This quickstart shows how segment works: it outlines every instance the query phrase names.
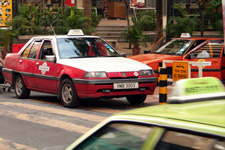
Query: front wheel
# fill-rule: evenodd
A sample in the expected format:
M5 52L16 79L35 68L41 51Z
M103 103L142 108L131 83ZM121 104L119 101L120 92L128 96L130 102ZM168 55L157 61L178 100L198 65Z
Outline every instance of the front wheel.
M19 74L16 78L15 85L15 93L17 98L22 99L28 98L30 94L30 90L26 88L26 85L25 85L23 80L21 76Z
M63 105L64 106L70 108L76 107L80 106L80 101L78 97L74 86L71 80L67 79L65 79L61 82L60 87L60 93L59 97Z
M132 105L138 105L144 102L147 96L145 95L130 95L132 96L127 96L126 98L128 102Z

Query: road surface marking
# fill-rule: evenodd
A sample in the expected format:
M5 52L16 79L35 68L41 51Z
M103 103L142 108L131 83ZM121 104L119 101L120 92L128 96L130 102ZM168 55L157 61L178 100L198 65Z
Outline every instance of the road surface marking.
M0 149L3 150L38 150L35 148L27 146L17 143L12 142L8 140L0 138Z
M53 108L40 106L36 105L20 103L10 102L1 102L0 104L8 106L15 106L28 109L34 110L41 111L49 113L57 114L62 115L73 117L76 117L91 121L98 122L104 121L103 120L107 117L103 117L95 115L87 114L83 113L75 112L64 110Z
M21 112L14 112L1 109L0 111L0 115L8 116L14 118L21 120L27 121L40 124L42 125L51 126L49 127L54 127L69 131L70 132L74 132L83 134L87 132L87 131L91 129L83 126L77 125L73 123L69 123L64 121L57 120L44 117L41 117L36 115L20 113Z
M121 112L123 110L117 110L105 108L91 108L83 107L79 107L82 109L93 111L99 112L108 113L112 114Z

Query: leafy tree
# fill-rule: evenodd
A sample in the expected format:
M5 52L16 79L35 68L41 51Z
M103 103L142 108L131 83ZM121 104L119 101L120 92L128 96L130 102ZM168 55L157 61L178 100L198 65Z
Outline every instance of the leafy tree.
M13 33L14 33L18 35L30 35L45 34L49 35L50 34L54 34L53 31L50 26L54 28L56 34L65 34L71 29L81 29L85 32L83 33L87 33L92 34L90 33L94 31L94 26L95 28L98 24L100 19L101 18L92 12L91 22L92 22L91 26L88 25L90 18L84 16L84 11L82 10L77 9L73 7L66 8L62 14L62 8L58 8L58 12L54 13L51 8L40 11L41 7L40 5L36 6L32 5L20 5L18 8L18 14L17 16L13 18L12 22L8 23L13 27Z
M222 16L222 1L220 0L210 0L207 5L205 11L203 13L205 18L207 18L207 20L205 20L205 27L208 31L211 27L211 31L212 30L220 31L221 33L223 32L222 19L223 21Z
M85 33L89 32L91 29L89 28L92 28L88 26L88 22L91 20L89 18L84 16L83 11L75 8L70 8L66 11L67 13L65 14L69 16L66 19L67 24L69 28L73 28L74 30L74 28L78 29L82 29L84 32Z
M196 29L199 24L199 19L196 15L190 14L188 15L185 10L178 5L174 5L173 7L179 11L181 15L179 16L174 16L170 17L167 25L166 28L167 35L169 39L173 37L178 37L182 34L180 33L188 33L192 34L192 32Z

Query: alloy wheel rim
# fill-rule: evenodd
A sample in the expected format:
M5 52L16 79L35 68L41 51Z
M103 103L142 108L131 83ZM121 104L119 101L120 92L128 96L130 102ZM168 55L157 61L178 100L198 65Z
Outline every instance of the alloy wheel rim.
M17 79L16 84L16 93L19 95L21 95L22 91L23 83L22 85L22 81L19 77L19 79Z
M70 103L71 102L73 97L72 88L69 84L65 84L62 89L62 97L64 102L66 103Z

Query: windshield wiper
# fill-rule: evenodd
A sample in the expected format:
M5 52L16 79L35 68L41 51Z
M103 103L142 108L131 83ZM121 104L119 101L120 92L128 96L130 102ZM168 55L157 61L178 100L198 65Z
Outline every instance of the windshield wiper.
M82 56L78 57L69 57L69 59L78 58L84 58L93 57L97 57L95 56Z

